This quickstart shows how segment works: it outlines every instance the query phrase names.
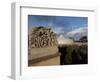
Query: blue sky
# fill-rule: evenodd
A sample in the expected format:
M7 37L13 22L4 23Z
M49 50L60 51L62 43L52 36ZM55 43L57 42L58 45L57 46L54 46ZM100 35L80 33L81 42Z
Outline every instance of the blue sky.
M60 33L69 32L75 29L88 27L88 18L86 17L78 17L64 16L50 16L36 15L28 15L28 28L31 28L35 26L42 26L51 27L54 32L59 34Z

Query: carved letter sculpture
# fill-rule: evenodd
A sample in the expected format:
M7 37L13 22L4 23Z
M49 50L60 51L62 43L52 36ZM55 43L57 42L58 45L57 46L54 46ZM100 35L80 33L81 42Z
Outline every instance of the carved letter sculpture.
M57 46L57 41L55 33L49 28L43 27L33 27L30 33L29 38L29 48L41 48L53 46Z

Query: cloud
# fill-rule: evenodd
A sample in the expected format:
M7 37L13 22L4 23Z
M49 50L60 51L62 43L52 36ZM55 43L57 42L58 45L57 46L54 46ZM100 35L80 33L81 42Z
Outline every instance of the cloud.
M58 27L56 28L52 28L55 33L60 34L58 33L63 33L64 32L63 27Z
M75 39L75 40L79 39L83 36L87 36L88 28L86 27L82 27L77 29L76 29L66 33L67 38L68 37L71 37Z
M87 32L87 27L83 27L85 28L79 28L71 31L66 34L68 34L75 35L73 34L79 33L83 33Z

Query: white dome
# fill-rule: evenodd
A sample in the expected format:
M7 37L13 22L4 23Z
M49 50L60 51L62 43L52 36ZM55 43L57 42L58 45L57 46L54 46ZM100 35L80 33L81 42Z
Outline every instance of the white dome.
M58 42L58 44L66 44L64 45L69 44L67 45L72 44L73 44L73 40L68 38L66 38L62 35L60 35L57 40Z

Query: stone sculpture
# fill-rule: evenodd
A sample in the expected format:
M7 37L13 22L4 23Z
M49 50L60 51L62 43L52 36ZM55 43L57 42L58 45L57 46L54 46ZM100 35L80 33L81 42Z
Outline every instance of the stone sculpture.
M60 63L60 57L58 49L58 43L56 38L56 34L51 30L51 28L39 26L40 27L34 27L29 31L28 36L28 57L29 63L28 61L29 66L44 65L59 65Z
M32 28L31 32L29 34L29 48L41 48L53 46L57 46L58 45L55 33L50 29L52 28L41 27L43 26L39 27L36 27Z

